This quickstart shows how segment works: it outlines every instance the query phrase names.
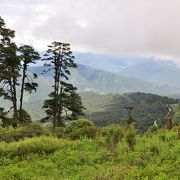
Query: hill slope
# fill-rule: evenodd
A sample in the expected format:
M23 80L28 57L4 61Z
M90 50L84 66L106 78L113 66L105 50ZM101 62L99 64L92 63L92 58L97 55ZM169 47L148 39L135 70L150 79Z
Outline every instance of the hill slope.
M127 76L139 79L150 82L152 82L160 84L166 84L177 87L180 87L180 67L176 64L170 61L160 61L156 60L158 61L152 61L146 62L142 64L138 64L138 65L132 67L128 67L121 71L120 73Z
M81 139L77 141L59 138L53 136L45 137L45 136L26 139L21 141L8 143L0 142L0 159L1 165L0 172L2 180L9 179L50 179L54 180L63 179L70 179L74 180L81 179L91 180L96 179L107 180L128 179L132 180L137 179L158 179L165 180L169 179L174 180L178 180L180 176L180 172L178 171L180 162L180 142L176 130L159 130L158 132L147 135L137 135L133 138L135 141L134 150L128 150L127 135L131 133L127 129L123 133L123 137L116 147L117 151L112 156L107 149L107 144L104 137L99 135L94 139L81 138Z
M136 79L127 77L101 70L95 69L82 65L78 65L78 68L72 70L72 74L70 78L70 82L74 84L78 88L80 92L89 91L107 93L113 93L134 92L138 92L136 91L158 94L175 94L180 92L180 89L174 87L162 85L161 87L160 85L153 83L151 83ZM53 80L53 72L50 72L46 74L42 75L41 74L43 71L44 67L42 66L33 66L32 68L31 66L31 71L36 73L40 75L39 78L40 88L45 86L46 87L50 87L45 90L50 92L50 88L52 84Z
M136 127L141 131L145 131L148 127L152 125L155 119L160 118L159 126L160 124L160 126L165 124L165 117L167 114L167 104L172 104L177 102L173 99L170 99L166 97L162 97L157 95L141 93L126 93L121 95L119 94L115 95L109 94L111 95L101 95L93 93L83 93L81 94L84 105L87 109L86 113L86 117L93 121L96 124L102 126L102 125L106 125L112 123L126 123L127 117L128 117L127 112L125 109L126 106L133 106L134 108L132 115L135 120Z
M142 93L136 93L114 94L107 94L107 95L90 92L79 93L82 97L82 101L87 110L85 112L85 118L89 119L95 123L96 125L103 126L108 124L115 123L125 124L128 118L127 111L125 108L127 106L132 106L135 108L132 114L135 121L136 127L141 131L145 131L148 127L152 125L155 119L160 118L159 126L165 125L166 120L165 118L167 114L167 104L175 104L176 100L165 97L158 96L158 95ZM27 94L25 101L24 107L31 115L33 120L38 120L45 116L44 111L42 108L45 97L43 96L38 96L34 94L30 96Z
M95 68L104 70L115 73L120 73L121 75L143 80L148 82L152 82L163 85L165 84L176 87L180 87L180 68L177 64L172 61L168 60L162 60L151 58L133 57L111 56L106 54L86 53L77 53L75 54L76 58L76 62L79 64L87 65L92 68Z
M96 93L89 92L80 93L82 101L87 110L85 112L86 115L85 118L89 119L95 123L96 125L103 126L107 124L114 123L118 123L122 124L126 123L127 119L127 112L125 109L126 106L131 106L135 107L132 114L135 121L136 127L141 131L145 130L152 125L155 119L160 118L159 126L165 124L165 117L167 114L167 104L173 104L177 102L173 99L152 94L139 93L135 93L115 94L117 95L112 94L104 95ZM35 97L28 100L30 101L25 103L25 107L30 113L34 119L41 119L44 115L42 108L43 103L43 99L38 99L38 101Z

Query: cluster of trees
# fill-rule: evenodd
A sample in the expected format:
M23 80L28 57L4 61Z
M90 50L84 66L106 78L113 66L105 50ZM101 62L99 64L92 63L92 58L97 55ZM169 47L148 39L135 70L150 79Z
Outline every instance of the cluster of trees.
M28 68L31 64L36 63L40 60L45 61L46 70L43 71L43 73L50 71L54 71L54 80L53 91L49 95L49 99L45 100L43 108L44 108L47 115L42 121L53 121L53 127L61 126L65 120L73 120L77 119L79 115L83 115L83 110L85 109L82 104L81 98L77 92L77 88L68 82L69 77L71 68L76 68L77 66L74 61L75 57L73 56L70 48L70 44L58 42L54 42L47 48L49 48L43 58L41 58L38 52L34 50L30 45L25 45L18 47L13 40L16 32L6 27L4 20L0 16L0 96L7 100L11 101L12 107L6 112L2 106L0 109L0 118L2 121L4 126L11 124L15 127L19 123L24 123L31 122L31 119L27 112L23 108L23 100L25 92L31 93L34 91L36 92L38 85L35 80L38 78L36 73L30 72ZM12 110L12 116L10 119L8 113Z

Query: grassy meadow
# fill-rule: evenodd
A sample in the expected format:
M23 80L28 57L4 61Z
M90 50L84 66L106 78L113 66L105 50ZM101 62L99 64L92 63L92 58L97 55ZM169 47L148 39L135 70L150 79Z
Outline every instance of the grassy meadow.
M167 180L165 179L180 180L180 127L175 127L171 130L165 129L158 129L151 127L145 134L138 134L132 126L128 126L110 125L99 129L90 123L79 122L77 123L71 123L71 126L64 128L60 128L53 131L51 129L42 127L39 125L35 125L20 127L16 129L11 129L7 130L1 129L0 134L0 180L11 179L60 179L81 180L85 179L90 180L94 179L96 180L127 179L131 180L136 179L150 179ZM82 127L84 130L82 133Z

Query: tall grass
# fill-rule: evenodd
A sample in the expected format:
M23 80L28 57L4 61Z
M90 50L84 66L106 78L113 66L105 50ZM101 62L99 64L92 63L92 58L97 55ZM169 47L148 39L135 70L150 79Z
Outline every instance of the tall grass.
M30 138L26 138L17 142L0 142L0 179L79 179L131 179L169 179L178 180L180 177L179 169L180 165L180 142L178 138L178 132L177 128L170 130L161 129L154 132L150 136L146 134L138 134L134 135L132 128L116 126L113 134L107 134L112 127L106 127L106 130L102 129L100 133L94 138L83 137L78 140L72 140L65 138L58 138L53 135L36 137ZM115 136L116 146L116 154L114 155L108 153L107 148L107 143L111 143L111 140L107 142L107 138L113 139ZM132 133L136 143L133 144L133 149L129 149L129 144L128 135ZM121 137L117 131L118 127L120 129Z

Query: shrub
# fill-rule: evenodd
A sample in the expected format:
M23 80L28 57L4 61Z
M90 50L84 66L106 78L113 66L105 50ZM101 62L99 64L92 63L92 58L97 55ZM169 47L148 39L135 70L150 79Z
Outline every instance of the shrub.
M178 139L180 139L180 125L178 125L177 130Z
M151 125L153 126L150 126L146 133L145 133L147 137L151 137L151 139L153 135L157 134L158 130L158 127Z
M125 128L122 126L118 124L112 124L108 125L102 128L101 133L102 136L106 137L109 133L113 131L117 131L118 133L118 131L122 133L122 136L124 136L125 132Z
M65 131L66 133L70 133L80 128L85 128L86 127L93 126L93 122L92 122L88 120L82 119L78 119L80 120L76 120L72 121L69 123L68 124L66 127Z
M34 130L34 134L37 136L44 135L50 135L50 131L46 128L39 124L33 123L35 124L31 124L27 126L27 130L29 128L30 130L31 128L33 132Z
M59 138L64 138L66 136L65 133L65 128L61 127L56 127L53 131L53 135Z
M0 141L6 141L7 138L8 130L5 128L0 127Z
M135 129L133 128L135 127L130 126L128 130L128 133L126 135L126 140L128 144L128 146L130 150L134 150L134 147L136 143L136 133L137 133Z
M21 161L25 156L27 157L28 155L37 154L41 155L46 154L50 154L54 152L60 148L62 143L59 139L50 136L48 137L42 136L40 137L28 138L17 142L5 143L0 142L0 158L4 157L12 159L15 158L15 159L20 157ZM64 140L63 142L65 142Z
M157 127L153 125L149 127L148 132L149 133L156 133L158 131L158 127Z
M23 109L22 108L21 113L22 122L20 122L20 123L24 122L22 123L32 123L32 121L31 117L27 111ZM20 115L20 110L18 110L18 114Z
M160 154L159 153L159 149L157 145L156 144L152 144L150 147L150 152L151 152L156 155Z
M92 122L88 120L81 119L79 120L75 120L70 122L65 129L65 133L66 133L69 138L70 136L70 138L75 140L76 139L80 139L81 137L94 138L96 135L98 131L98 128L94 126Z
M165 141L166 141L166 137L165 134L161 134L158 136L160 140Z
M0 141L10 142L13 141L17 141L21 139L24 139L26 137L31 137L29 138L36 136L46 135L50 135L50 132L45 128L38 124L34 124L36 123L32 124L28 124L28 125L26 124L19 127L15 129L11 127L12 128L7 129L1 128L2 130L0 136Z
M107 148L109 152L109 153L114 154L116 153L116 147L118 143L123 137L123 131L121 126L116 124L112 125L110 125L104 128L102 132L102 135L106 137L106 142Z
M94 126L88 126L86 127L77 129L68 134L69 137L74 140L76 139L80 139L81 137L94 138L95 138L98 131L98 128Z

